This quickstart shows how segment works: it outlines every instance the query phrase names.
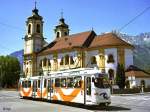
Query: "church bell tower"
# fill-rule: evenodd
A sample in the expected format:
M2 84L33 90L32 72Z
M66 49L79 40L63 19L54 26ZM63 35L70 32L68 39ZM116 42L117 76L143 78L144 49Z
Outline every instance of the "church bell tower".
M56 38L61 38L61 37L69 35L69 26L65 23L65 19L63 17L63 13L61 13L61 18L59 20L59 24L56 26L55 27L54 32L55 30Z
M39 52L42 48L44 43L43 30L43 20L42 15L41 17L38 13L38 9L36 8L36 4L35 2L35 7L32 11L32 16L28 17L27 21L26 22L26 34L24 40L24 61L23 68L25 76L26 77L28 77L36 75L38 71L36 71L37 65L36 67L37 60L36 62L37 58L37 55L36 57L37 52Z

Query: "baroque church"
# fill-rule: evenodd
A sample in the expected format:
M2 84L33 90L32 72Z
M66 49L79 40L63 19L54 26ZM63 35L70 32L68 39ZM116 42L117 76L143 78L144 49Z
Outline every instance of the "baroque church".
M70 26L65 23L65 18L61 17L57 26L56 25L54 31L55 35L55 39L51 42L50 43L46 42L44 37L43 36L43 17L39 15L38 10L36 7L32 11L32 16L28 17L26 23L26 34L24 40L24 59L23 70L26 78L27 77L28 77L40 75L46 75L50 72L69 69L80 68L93 67L98 69L102 72L108 73L108 78L111 80L115 79L116 73L117 64L119 63L124 65L126 69L129 65L133 65L133 51L134 47L130 44L121 39L117 34L111 32L109 33L104 33L100 35L97 35L93 30L89 31L82 32L74 34L70 34L69 31L69 27Z

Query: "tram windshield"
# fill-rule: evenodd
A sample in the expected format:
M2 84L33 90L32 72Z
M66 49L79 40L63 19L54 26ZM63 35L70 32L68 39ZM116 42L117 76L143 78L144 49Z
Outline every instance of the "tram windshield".
M109 82L108 82L107 78L106 78L103 76L97 76L99 77L95 77L93 81L95 86L98 88L109 88L110 86Z

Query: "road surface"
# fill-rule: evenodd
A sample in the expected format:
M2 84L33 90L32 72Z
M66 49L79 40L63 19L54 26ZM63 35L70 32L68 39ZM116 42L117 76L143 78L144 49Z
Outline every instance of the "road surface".
M35 101L24 99L20 99L18 95L18 92L16 91L0 90L0 112L102 112L106 111L117 112L115 111L122 112L150 112L150 105L149 107L150 101L150 93L141 94L133 95L114 95L110 98L112 98L112 104L107 108L103 108L96 106L86 106L86 107L82 105L68 105L52 103L40 101Z

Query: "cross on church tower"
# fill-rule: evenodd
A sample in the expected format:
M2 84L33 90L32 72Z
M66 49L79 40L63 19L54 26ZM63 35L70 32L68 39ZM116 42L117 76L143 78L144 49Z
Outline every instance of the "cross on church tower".
M36 10L37 2L37 1L35 0L35 8Z
M63 18L63 8L61 11L61 18Z

